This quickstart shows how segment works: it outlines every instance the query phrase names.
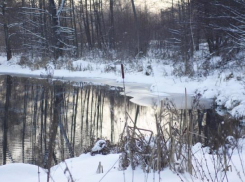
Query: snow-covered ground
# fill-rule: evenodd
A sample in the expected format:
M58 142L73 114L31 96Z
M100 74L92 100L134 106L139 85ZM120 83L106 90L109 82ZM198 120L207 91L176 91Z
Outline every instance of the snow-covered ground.
M170 61L153 59L148 58L144 58L135 63L125 64L125 77L127 95L134 97L132 101L142 105L149 105L153 99L161 99L172 94L182 94L182 100L184 100L185 87L189 95L200 93L203 98L215 98L218 105L222 105L229 109L231 114L236 117L245 116L245 100L244 87L245 85L243 81L244 75L243 67L236 70L232 69L214 70L210 71L207 76L199 76L197 75L193 77L181 76L176 76L172 73L177 70ZM39 77L40 75L44 76L50 73L50 70L55 78L62 78L67 80L84 81L88 81L117 86L122 86L121 69L120 62L116 60L112 63L106 64L101 64L102 60L96 59L92 61L84 60L70 61L70 63L65 63L56 70L52 64L48 65L53 69L48 69L48 71L43 68L29 68L25 66L20 66L19 63L20 58L14 57L11 61L7 62L5 57L0 57L0 74L9 74L35 76ZM215 57L210 60L212 66L214 67L219 61L220 57ZM195 72L200 71L200 61L194 63ZM149 76L145 75L150 72Z
M51 168L51 181L58 182L64 182L71 181L71 177L75 182L127 182L131 181L138 182L148 182L159 181L159 173L151 171L149 174L143 172L143 170L138 166L133 173L130 166L126 171L119 170L119 154L99 155L92 156L89 154L83 154L78 157L68 159L61 163ZM233 182L240 181L244 181L245 177L244 168L244 154L243 154L245 147L245 139L241 139L233 143L232 137L230 137L229 149L230 150L226 150L228 171L225 173L223 162L224 161L223 152L220 148L219 153L219 159L215 153L209 155L209 147L201 148L201 144L197 143L192 149L193 157L192 156L193 172L193 176L191 176L187 173L179 173L173 172L168 168L164 169L160 174L160 181L169 181L173 182L186 181L218 181L216 182L227 181ZM0 167L0 180L4 182L46 182L47 180L46 170L37 166L28 164L15 164L8 164ZM100 161L103 168L103 173L98 174L97 169ZM236 148L236 144L238 144L239 148ZM233 146L235 150L232 150Z
M124 175L127 182L128 181L132 181L132 171L129 167L125 172L125 176L123 171L118 170L118 164L119 154L101 155L92 156L89 154L83 154L79 157L66 160L66 164L63 162L56 166L52 167L51 172L52 181L57 182L66 182L70 180L70 175L68 171L64 172L67 164L72 177L74 181L79 182L99 182L100 180L106 182L124 182ZM40 175L38 175L38 166L27 164L9 164L4 166L0 166L0 180L7 182L17 182L15 181L24 182L38 182L40 178L40 182L47 182L47 175L44 169L40 168L39 167ZM168 169L165 169L161 174L162 178L169 180L179 181L179 177ZM143 182L146 175L141 169L137 169L134 173L135 182ZM99 174L96 172L100 161L103 168L103 173ZM153 181L153 173L148 175L149 181ZM156 173L155 175L157 179L158 178ZM103 178L104 174L106 176Z

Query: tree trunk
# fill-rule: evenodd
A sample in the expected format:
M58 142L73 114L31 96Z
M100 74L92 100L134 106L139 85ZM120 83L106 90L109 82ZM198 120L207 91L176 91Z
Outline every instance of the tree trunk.
M75 143L76 131L76 127L77 113L78 104L79 92L79 88L77 88L76 91L76 99L74 111L75 111L74 116L73 120L74 118L73 126L74 124L73 129L73 151L75 151Z
M25 161L25 146L24 148L25 144L24 146L25 142L24 144L25 136L25 131L26 133L25 128L26 128L27 112L27 102L28 92L27 85L25 85L25 89L24 100L24 117L23 122L22 137L22 163L26 162Z
M50 12L51 12L52 28L52 45L54 48L54 56L56 60L62 55L62 51L63 43L60 42L60 38L59 25L60 27L57 13L57 11L54 0L49 0Z
M7 151L7 138L8 126L9 112L10 104L11 90L12 82L12 78L11 76L7 76L6 85L6 96L4 112L5 113L3 123L3 165L7 164L6 163L6 161L7 155L6 157Z
M5 39L5 43L7 56L7 61L9 61L12 57L11 47L10 45L9 34L8 23L6 15L6 4L7 4L5 0L3 2L2 8L3 20L4 21L3 26Z
M135 23L136 34L137 40L137 55L139 55L140 51L140 42L139 29L138 18L137 17L136 10L134 2L134 0L131 0L134 17Z
M99 117L101 113L100 113L101 99L101 89L98 96L97 110L97 114L96 129L96 136L98 139L99 133L98 135L99 129Z
M109 39L109 47L110 49L114 49L115 47L115 35L114 20L114 9L113 11L114 4L114 0L110 0L110 24Z
M90 93L91 88L87 88L90 89L88 91L88 95L87 99L86 103L87 101L86 114L86 138L88 136L89 126L88 127L89 123L89 117L88 119L89 115L88 117L89 109L89 107Z
M110 95L110 111L111 125L111 143L115 142L114 141L114 107L115 101L114 100L114 96L111 92Z
M50 169L52 164L52 160L55 146L55 142L57 133L57 129L60 121L61 113L61 104L63 100L63 95L64 89L62 85L55 85L54 90L54 101L53 116L53 120L51 123L50 129L49 132L49 137L48 152L47 169L48 169L47 182L49 182L50 174Z
M82 12L84 20L84 25L87 39L88 45L91 50L92 46L91 40L90 29L89 22L88 11L88 7L87 0L85 0L85 17L83 12ZM81 2L82 4L82 1Z
M92 1L90 0L90 17L91 31L91 36L92 46L93 48L95 43L94 36L94 31L93 22L94 20L93 19L92 6Z
M76 53L76 57L79 57L79 53L78 42L77 30L76 25L76 18L75 13L74 0L71 0L72 8L72 12L73 22L73 26L75 33L74 31L75 35L75 39Z

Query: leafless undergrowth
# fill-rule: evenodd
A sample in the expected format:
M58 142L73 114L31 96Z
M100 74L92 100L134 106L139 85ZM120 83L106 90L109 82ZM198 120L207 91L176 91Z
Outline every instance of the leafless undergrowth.
M223 122L219 116L215 115L214 109L200 110L200 102L201 95L197 94L193 99L192 108L188 109L186 104L186 108L179 111L171 100L162 100L160 108L155 105L153 108L155 113L156 134L149 130L138 128L135 121L128 116L134 126L128 127L129 132L129 137L121 136L121 146L122 152L119 163L121 170L125 170L127 167L131 166L133 170L138 166L147 174L151 172L159 174L159 181L161 181L161 177L160 173L164 168L168 167L178 175L181 181L185 181L183 177L184 173L189 173L192 180L197 179L200 181L210 181L214 182L229 181L227 176L229 171L235 171L242 182L245 178L242 139L244 129L240 128L235 121L228 116L223 118ZM234 161L233 153L237 153L239 158L239 164Z

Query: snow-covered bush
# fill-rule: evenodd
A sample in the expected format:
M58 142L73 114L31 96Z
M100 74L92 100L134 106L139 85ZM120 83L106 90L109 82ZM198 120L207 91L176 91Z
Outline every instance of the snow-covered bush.
M101 139L98 138L94 143L94 144L91 145L86 147L84 150L85 153L89 153L89 151L92 156L98 154L106 155L112 153L116 153L118 152L117 145L112 145L110 141L109 140Z
M101 140L99 140L96 142L91 150L91 155L99 154L100 153L104 155L108 154L109 152L108 148L107 147L107 141L103 140L99 139Z

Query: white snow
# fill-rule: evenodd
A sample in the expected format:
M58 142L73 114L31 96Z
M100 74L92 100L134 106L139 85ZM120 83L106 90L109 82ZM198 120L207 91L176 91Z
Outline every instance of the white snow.
M124 182L124 176L123 171L118 170L118 164L119 154L102 155L98 155L92 156L89 154L83 154L79 157L66 160L66 164L63 162L56 166L52 167L51 172L52 181L59 182L67 182L70 177L69 172L64 173L67 165L71 173L73 179L77 182L98 182L102 179L102 181L105 182ZM47 176L44 170L40 168L41 173L38 177L38 167L33 165L27 164L8 164L0 167L0 180L6 182L16 182L18 181L23 182L38 182L40 177L40 182L47 182ZM161 172L162 179L163 178L167 180L179 181L179 177L168 169ZM139 167L134 172L134 176L135 182L143 182L146 175ZM132 171L130 167L125 171L126 181L132 181ZM98 174L96 172L100 161L102 165L104 173ZM148 182L153 182L153 173L148 175ZM101 178L105 175L108 170L109 172L103 179ZM155 174L155 175L157 179L157 174ZM116 165L113 167L114 163Z
M3 165L5 166L0 166L0 180L4 182L19 182L23 181L30 182L38 181L38 166L33 165L29 164L17 163L12 163L14 164ZM42 176L46 175L45 169L39 168L40 176Z

